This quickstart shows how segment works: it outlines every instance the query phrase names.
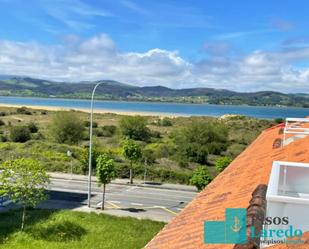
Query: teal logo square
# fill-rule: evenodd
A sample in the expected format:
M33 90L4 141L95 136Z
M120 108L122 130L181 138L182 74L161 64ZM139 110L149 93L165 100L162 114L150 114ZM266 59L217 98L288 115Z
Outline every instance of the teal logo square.
M246 209L242 208L227 208L225 212L225 221L204 221L204 242L207 244L244 244L247 242L246 229Z

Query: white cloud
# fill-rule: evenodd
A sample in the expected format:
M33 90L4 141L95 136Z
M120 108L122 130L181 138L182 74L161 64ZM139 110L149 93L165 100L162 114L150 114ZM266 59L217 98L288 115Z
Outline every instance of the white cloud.
M113 40L107 34L101 34L86 40L71 35L63 39L63 43L51 46L32 42L16 42L5 40L0 40L0 74L24 75L61 81L74 81L108 79L112 79L137 85L162 85L175 88L206 87L223 88L241 91L270 90L289 92L309 92L309 68L294 66L295 63L309 60L309 48L291 48L275 52L255 51L243 56L232 56L222 53L208 53L207 58L196 62L191 62L182 58L178 51L171 51L155 48L145 52L120 52Z

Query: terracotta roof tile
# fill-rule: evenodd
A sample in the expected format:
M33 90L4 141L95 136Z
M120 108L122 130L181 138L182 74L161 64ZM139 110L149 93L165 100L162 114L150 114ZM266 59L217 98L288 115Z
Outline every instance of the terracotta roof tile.
M225 208L247 208L253 191L260 184L268 184L270 174L273 161L309 162L309 151L304 148L309 148L309 136L291 143L281 148L273 148L273 144L276 139L282 139L282 134L278 131L282 128L282 124L262 132L258 138L242 153L220 174L201 192L195 197L193 201L186 206L186 208L167 224L148 244L145 248L152 249L226 249L233 248L234 245L206 245L203 240L204 236L204 220L225 220ZM309 248L309 244L306 244L301 247L281 247L279 246L270 248Z

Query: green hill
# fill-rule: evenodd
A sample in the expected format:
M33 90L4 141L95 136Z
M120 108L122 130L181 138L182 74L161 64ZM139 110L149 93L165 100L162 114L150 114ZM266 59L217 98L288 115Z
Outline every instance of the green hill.
M90 98L93 87L98 81L103 83L97 90L96 96L98 99L111 100L153 101L190 103L228 104L243 105L286 106L309 107L309 94L287 94L271 91L266 91L246 93L236 92L222 89L204 88L173 89L161 86L139 87L110 80L94 81L87 81L75 83L61 82L56 82L48 80L29 78L31 77L5 76L0 76L0 95L9 96L57 97L70 98Z

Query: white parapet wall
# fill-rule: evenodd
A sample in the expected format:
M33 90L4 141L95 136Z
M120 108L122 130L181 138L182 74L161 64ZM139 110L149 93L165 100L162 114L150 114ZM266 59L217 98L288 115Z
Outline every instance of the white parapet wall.
M285 231L288 229L291 230L291 225L294 232L299 229L303 232L309 231L309 164L305 163L284 162L278 161L274 161L272 167L271 175L269 181L267 193L266 195L267 205L266 217L271 217L273 222L275 217L280 217L276 219L276 223L279 223L279 219L281 219L280 224L271 224L265 225L264 229L268 231L273 230L277 231L281 229ZM283 217L288 217L288 224L282 221ZM272 238L278 240L283 239L276 235Z

